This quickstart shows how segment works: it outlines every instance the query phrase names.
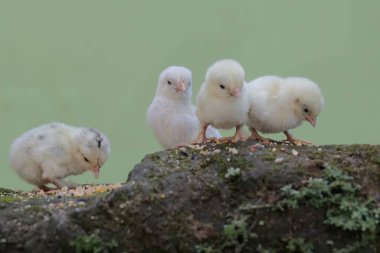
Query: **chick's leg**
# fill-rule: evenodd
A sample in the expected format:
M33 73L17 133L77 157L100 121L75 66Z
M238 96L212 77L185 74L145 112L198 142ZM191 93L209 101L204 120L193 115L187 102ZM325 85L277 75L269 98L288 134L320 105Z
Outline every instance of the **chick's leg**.
M57 189L62 189L63 185L60 180L58 180L54 179L56 180L51 180L51 183L57 187Z
M35 191L37 191L41 190L45 192L47 192L53 190L53 189L45 185L39 185L38 188L39 189Z
M242 134L241 132L242 130L243 125L242 127L242 125L238 125L237 127L236 125L236 130L234 136L233 136L231 141L233 142L242 141L240 140L245 140L245 139Z
M206 131L209 124L203 124L200 132L197 138L194 143L195 144L200 143L204 143L206 140Z
M269 140L263 137L259 134L255 128L251 128L250 131L251 129L251 135L247 138L250 140L257 140L264 143L265 144L269 144Z
M306 141L299 139L296 138L291 135L288 131L284 131L285 136L286 134L287 140L288 141L296 145L311 145L312 143L313 142Z
M57 189L62 189L63 185L62 181L58 179L44 178L44 180L46 183L50 183L56 186Z

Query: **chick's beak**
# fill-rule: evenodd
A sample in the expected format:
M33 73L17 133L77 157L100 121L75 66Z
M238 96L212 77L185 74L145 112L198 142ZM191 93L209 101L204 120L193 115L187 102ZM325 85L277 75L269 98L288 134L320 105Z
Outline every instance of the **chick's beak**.
M317 120L315 116L305 116L306 120L314 127L316 126L317 122Z
M97 180L99 176L99 174L100 169L99 165L95 165L91 170L91 171L94 175Z
M231 91L231 95L235 97L240 98L241 94L241 89L238 87L234 87Z
M186 89L185 83L181 81L181 82L178 83L175 88L176 92L183 91L187 90Z

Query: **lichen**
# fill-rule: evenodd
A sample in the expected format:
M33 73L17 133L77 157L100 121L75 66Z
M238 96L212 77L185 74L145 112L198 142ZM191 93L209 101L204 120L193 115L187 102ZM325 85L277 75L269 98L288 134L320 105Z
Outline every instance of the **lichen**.
M278 204L279 210L284 210L284 208L295 209L301 208L301 206L308 205L326 211L324 223L339 229L355 232L360 235L360 244L362 247L364 241L368 243L373 241L376 234L380 230L379 226L380 220L380 209L377 207L376 202L370 199L363 199L359 193L361 187L353 182L353 178L340 170L334 167L327 166L325 169L321 178L309 178L305 185L299 189L295 189L292 185L287 185L282 188L283 199Z
M230 167L224 177L227 179L233 179L239 177L241 174L241 172L239 168Z
M196 246L196 251L199 253L220 253L224 252L228 249L233 249L234 252L244 252L244 248L246 244L251 237L252 236L249 231L248 226L246 222L246 217L242 216L231 220L230 222L224 225L223 230L223 235L224 239L223 243L219 244L212 245L208 244L201 244Z

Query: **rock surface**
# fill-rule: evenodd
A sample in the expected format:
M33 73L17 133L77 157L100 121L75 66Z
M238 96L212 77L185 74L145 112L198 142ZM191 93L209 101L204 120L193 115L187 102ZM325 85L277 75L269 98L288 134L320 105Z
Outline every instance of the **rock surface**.
M31 197L24 193L0 189L0 252L223 252L376 252L380 250L380 146L360 145L308 147L297 147L282 143L265 147L255 142L240 142L236 144L228 143L212 143L202 146L192 146L164 151L148 155L136 166L123 186L107 194L78 197L64 196Z

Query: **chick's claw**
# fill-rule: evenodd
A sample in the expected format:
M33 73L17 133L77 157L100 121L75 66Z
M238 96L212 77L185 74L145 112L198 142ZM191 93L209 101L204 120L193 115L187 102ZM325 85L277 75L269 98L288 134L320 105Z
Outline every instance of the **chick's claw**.
M287 138L287 142L288 141L295 145L299 146L306 145L312 145L312 142L307 141L299 139L298 139L294 137L287 131L285 131L284 134L285 134Z
M207 140L205 135L204 134L200 134L197 138L192 144L201 144L206 142L206 140Z
M62 180L47 178L45 178L45 181L48 183L50 183L56 186L57 189L62 189L63 185L61 181Z
M269 144L270 142L269 140L265 138L260 135L259 134L256 129L252 128L251 130L251 134L248 138L248 140L256 140L262 142L264 144Z
M308 141L303 140L294 138L290 139L286 139L295 145L299 146L306 145L313 145L313 143Z
M240 134L236 134L231 138L231 142L235 143L239 141L244 141L247 139L245 138Z
M203 125L201 130L196 140L191 144L198 144L205 143L207 140L206 133L208 126L208 124L204 124L206 125Z
M235 143L239 141L244 141L246 140L245 136L244 138L241 132L242 126L240 125L238 126L236 126L236 131L234 135L231 139L231 141Z
M231 142L232 141L232 137L223 137L219 139L218 140L219 143L224 143Z
M33 190L32 192L38 192L42 190L44 192L48 192L52 190L54 190L54 189L49 187L45 185L41 185L36 188L34 189Z

